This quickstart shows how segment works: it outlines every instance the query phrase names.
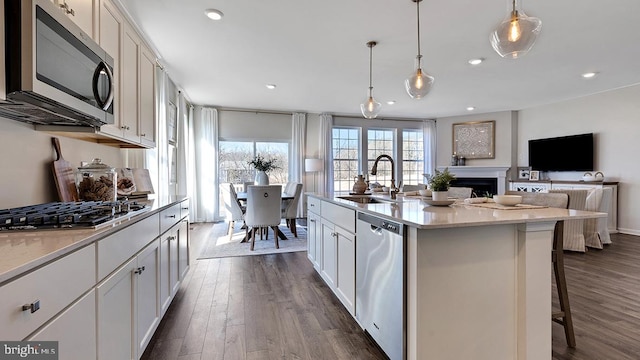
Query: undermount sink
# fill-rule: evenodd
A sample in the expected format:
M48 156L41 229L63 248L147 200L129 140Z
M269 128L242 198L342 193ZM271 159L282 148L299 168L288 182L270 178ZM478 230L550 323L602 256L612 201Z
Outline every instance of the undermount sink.
M339 196L337 198L354 202L364 204L385 203L389 203L394 202L391 200L386 200L378 198L376 198L368 196Z

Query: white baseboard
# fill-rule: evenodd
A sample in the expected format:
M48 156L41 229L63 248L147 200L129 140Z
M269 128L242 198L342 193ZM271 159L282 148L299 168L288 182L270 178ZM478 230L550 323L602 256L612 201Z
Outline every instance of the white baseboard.
M640 236L640 230L634 229L632 229L618 228L619 233L630 235Z

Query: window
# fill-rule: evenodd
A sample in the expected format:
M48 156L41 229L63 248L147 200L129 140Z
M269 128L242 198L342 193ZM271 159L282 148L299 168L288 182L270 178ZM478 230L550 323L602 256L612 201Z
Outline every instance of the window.
M334 182L334 191L348 191L352 189L354 178L358 175L359 165L359 135L360 131L355 128L347 128L333 127L332 132L333 170Z
M378 155L387 154L394 159L396 187L401 184L413 184L424 183L424 137L421 123L414 121L400 121L388 120L383 123L374 124L370 123L361 126L361 119L341 118L332 129L333 173L333 179L334 191L339 192L351 191L354 179L359 174L365 174L371 184L376 182L389 187L391 178L391 162L384 158L379 161L377 175L370 175L370 171Z
M423 130L404 129L402 133L402 176L403 184L414 184L423 183L424 179L423 175L424 171L424 153Z
M219 140L219 182L220 186L219 193L219 208L222 215L225 208L222 190L229 183L237 184L237 190L243 189L242 185L246 182L253 182L255 178L255 169L248 162L252 160L257 154L261 155L267 159L276 159L276 163L279 168L268 173L270 184L285 184L288 180L289 158L289 142L264 142L242 141L227 141Z

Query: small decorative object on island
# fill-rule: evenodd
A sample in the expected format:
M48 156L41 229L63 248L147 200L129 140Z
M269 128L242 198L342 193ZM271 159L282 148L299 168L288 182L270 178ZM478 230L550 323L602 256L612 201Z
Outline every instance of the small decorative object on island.
M268 185L269 183L268 172L280 168L275 164L276 160L275 159L265 160L265 158L258 154L253 160L248 162L251 165L257 170L256 175L254 182L255 185Z
M448 191L450 186L450 182L455 179L455 176L448 171L448 168L445 168L442 172L436 169L434 174L427 174L426 176L429 188L432 192L432 199L435 201L442 201L448 199Z
M451 160L451 164L449 165L453 166L457 166L459 161L458 156L454 153L452 156Z
M356 177L354 177L354 184L352 189L353 193L358 194L364 194L367 188L367 184L364 179L364 175L359 175Z

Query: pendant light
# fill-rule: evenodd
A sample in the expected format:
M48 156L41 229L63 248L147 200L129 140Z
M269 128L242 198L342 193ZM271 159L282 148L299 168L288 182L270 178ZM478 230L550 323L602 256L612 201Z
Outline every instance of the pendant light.
M381 110L381 103L377 102L373 97L372 92L373 88L372 83L372 48L378 44L374 41L369 41L366 45L370 48L369 65L369 82L368 95L366 100L360 105L363 116L368 119L373 119L378 115Z
M493 49L501 56L507 58L516 59L528 53L533 46L541 29L541 20L537 18L527 16L522 10L518 10L516 4L516 0L512 0L512 7L508 16L493 32L490 39Z
M435 78L422 70L422 56L420 50L420 20L419 3L423 0L410 0L416 3L417 15L417 33L418 53L415 64L415 71L410 77L405 80L405 88L410 97L414 99L420 99L427 95L427 94L431 89Z

